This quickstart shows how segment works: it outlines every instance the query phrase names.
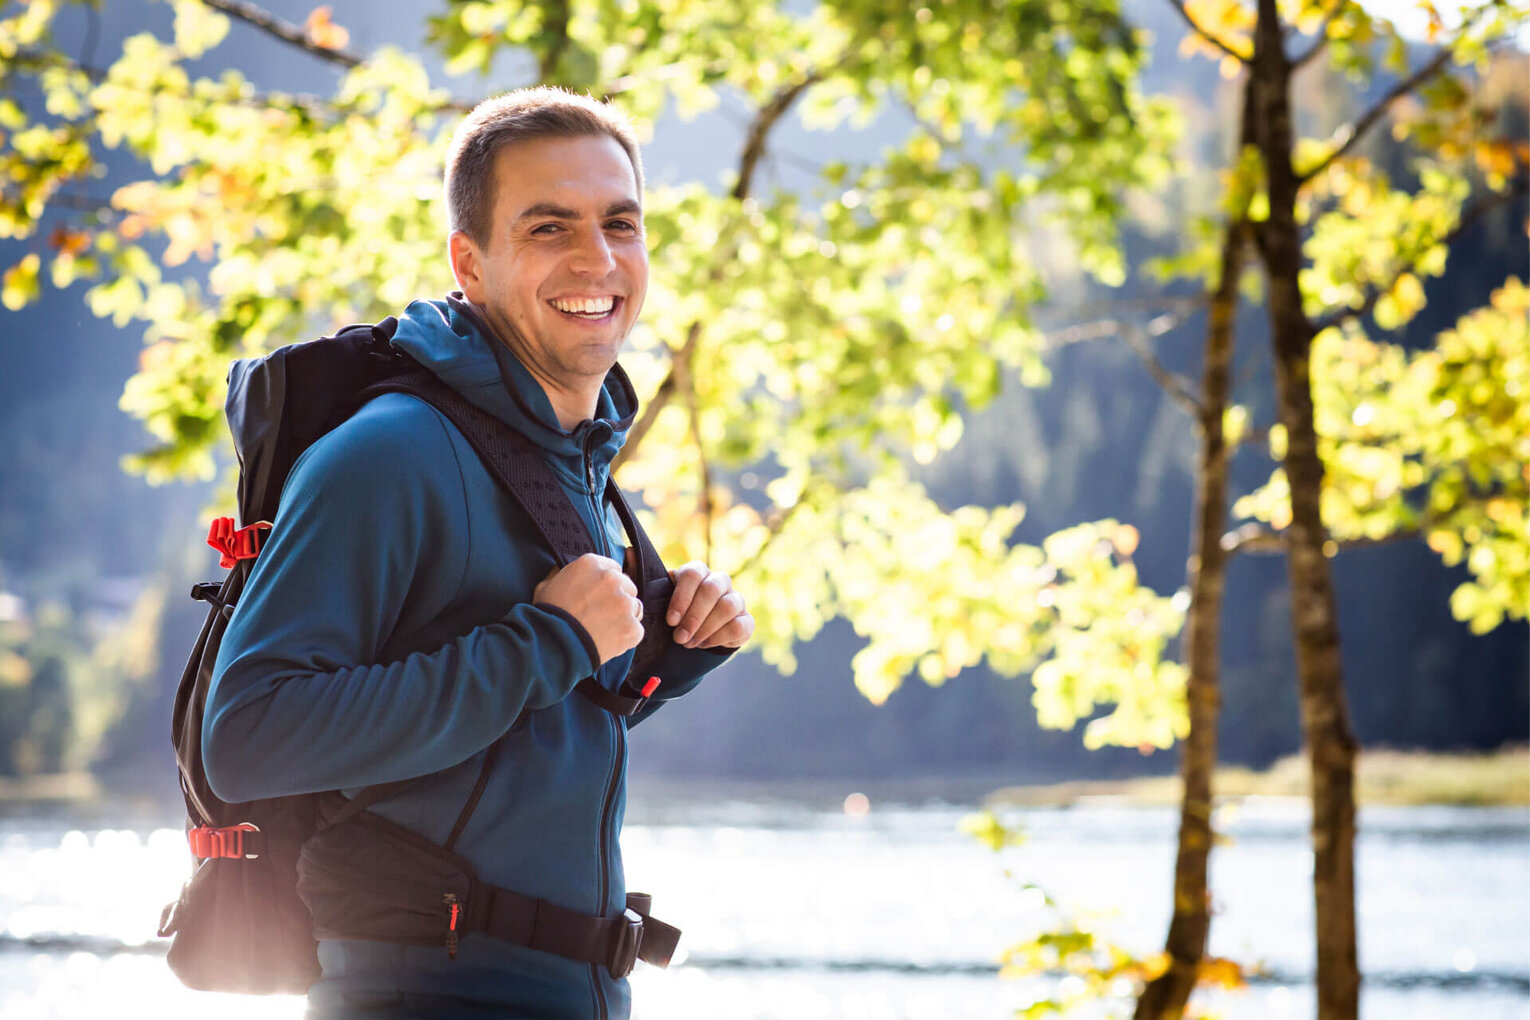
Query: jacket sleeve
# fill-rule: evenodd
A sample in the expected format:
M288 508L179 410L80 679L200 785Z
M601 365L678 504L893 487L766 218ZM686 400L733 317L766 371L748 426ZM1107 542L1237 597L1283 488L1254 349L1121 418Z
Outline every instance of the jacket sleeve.
M402 416L373 413L383 397L310 448L289 475L276 520L221 642L203 721L203 762L213 791L228 802L377 784L431 773L461 763L509 729L523 708L543 708L558 701L595 668L582 629L567 616L528 604L515 605L503 618L456 635L442 635L441 644L383 661L384 649L401 622L409 633L429 626L450 603L465 577L471 544L462 474L438 412L410 399L420 412Z

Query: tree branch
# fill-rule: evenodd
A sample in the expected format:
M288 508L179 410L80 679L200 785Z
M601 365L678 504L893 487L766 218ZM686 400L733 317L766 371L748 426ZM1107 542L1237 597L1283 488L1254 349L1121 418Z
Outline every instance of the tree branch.
M676 359L672 373L676 378L675 386L683 392L689 417L690 430L697 454L701 481L701 497L699 502L704 522L704 562L711 563L713 559L713 522L715 510L712 492L712 473L702 437L696 392L690 359L694 354L694 346L688 343L685 357ZM700 331L693 329L693 334Z
M272 36L337 65L350 69L360 65L364 60L360 57L345 50L322 47L313 42L302 28L279 19L247 0L200 0L203 4L253 26Z
M1530 178L1523 172L1525 168L1521 166L1510 187L1506 191L1492 193L1476 201L1463 212L1454 227L1431 245L1450 245L1466 231L1490 212L1530 190ZM1313 323L1312 336L1316 335L1324 330L1369 314L1382 296L1389 292L1400 277L1418 267L1416 260L1398 268L1384 286L1370 285L1360 305L1335 311Z
M741 201L749 195L755 171L764 153L766 139L770 131L801 94L813 85L823 80L829 68L816 68L794 84L781 88L757 113L750 128L740 162L739 176L730 197ZM848 53L840 62L848 57Z
M1432 59L1408 77L1395 85L1356 120L1339 128L1331 138L1335 148L1314 167L1299 174L1297 178L1298 188L1307 183L1352 149L1387 112L1394 103L1411 93L1446 67L1451 57L1451 49L1445 48L1436 53Z
M1253 553L1266 553L1283 552L1286 547L1286 530L1275 530L1261 524L1249 522L1223 535L1221 541L1222 550L1229 556L1240 552ZM1417 538L1430 530L1427 522L1399 528L1378 538L1363 537L1336 541L1332 539L1338 552L1343 552L1388 545Z
M1210 32L1195 21L1188 11L1183 0L1166 0L1178 12L1180 16L1193 31L1204 39L1241 63L1247 63L1247 58L1235 51L1224 41Z
M1280 552L1286 549L1285 531L1276 531L1258 523L1250 522L1224 534L1220 540L1221 549L1229 557L1236 554L1250 552L1259 553Z
M848 60L854 48L846 50L834 64L812 70L798 82L780 89L756 114L751 124L740 160L738 179L731 193L733 199L742 202L748 197L756 170L764 153L768 133L806 89L825 78L828 72ZM625 444L612 463L613 472L634 453L662 410L673 397L677 388L676 366L683 360L689 360L699 340L702 326L699 321L690 324L685 342L679 350L672 350L670 371L628 434ZM719 257L708 274L713 282L721 277L724 263L733 256L730 246L719 250Z
M570 43L569 29L570 9L568 0L550 0L542 5L544 9L544 36L551 36L551 43L541 59L539 67L539 80L545 82L552 78L557 67Z
M687 358L699 339L701 327L700 322L693 322L689 327L686 341L679 350L671 350L671 368L628 433L622 448L613 459L610 469L613 474L633 455L655 423L659 414L674 396L677 389L677 374L676 367L681 360Z
M1170 315L1162 315L1149 322L1146 328L1126 323L1121 334L1126 343L1137 355L1160 388L1196 421L1200 421L1203 411L1192 382L1185 377L1166 368L1157 357L1149 342L1151 338L1162 335L1178 325L1178 319Z
M1293 70L1302 67L1313 59L1326 48L1328 40L1328 30L1339 15L1348 5L1349 0L1337 0L1334 7L1327 13L1318 29L1314 40L1308 49L1294 59L1291 66Z
M1139 358L1157 383L1180 407L1198 420L1202 412L1193 384L1189 379L1166 368L1153 351L1149 340L1175 328L1181 322L1178 315L1165 313L1152 319L1145 327L1111 318L1079 323L1045 335L1042 348L1050 350L1076 343L1119 336Z
M758 563L774 541L781 533L786 525L806 500L800 496L798 501L786 508L776 507L768 516L766 520L767 533L763 542L741 565L729 572L732 577L736 579L744 574Z

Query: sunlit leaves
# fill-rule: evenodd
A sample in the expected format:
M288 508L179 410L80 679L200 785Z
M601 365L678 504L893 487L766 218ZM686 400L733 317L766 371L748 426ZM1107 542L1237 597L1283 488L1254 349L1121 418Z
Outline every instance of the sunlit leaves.
M333 21L331 8L327 5L321 5L310 12L303 25L304 31L311 42L321 48L339 50L347 46L349 42L349 34L347 30Z
M644 400L672 393L620 476L653 510L654 531L673 562L700 556L740 577L759 625L756 646L767 660L789 670L795 646L843 615L866 641L851 667L860 690L880 702L909 676L936 684L982 662L1010 675L1057 663L1036 694L1049 725L1089 723L1088 742L1165 746L1182 728L1182 674L1165 656L1182 616L1136 582L1134 529L1105 521L1037 548L1013 543L1021 508L939 507L908 474L909 462L930 463L959 442L964 413L995 398L1008 369L1035 383L1047 377L1027 308L1045 293L1031 242L1036 224L1056 225L1078 248L1076 259L1108 283L1125 278L1115 236L1125 190L1165 174L1174 120L1167 103L1144 100L1134 82L1146 52L1113 1L956 0L924 9L847 0L797 8L681 0L574 0L549 5L477 0L447 4L430 28L453 73L491 68L502 53L522 74L618 96L643 130L667 107L689 116L725 101L748 108L760 133L787 116L822 130L891 113L913 127L878 154L822 167L815 184L785 193L766 184L774 139L763 138L764 163L740 157L732 180L652 187L646 201L653 284L626 362ZM314 335L345 321L380 317L451 286L443 253L440 164L457 115L414 56L387 49L370 55L325 98L259 91L237 71L199 78L190 62L219 44L228 20L194 0L176 0L173 38L132 35L101 76L84 75L59 48L12 72L44 84L52 122L35 124L0 94L7 229L27 233L61 187L91 175L108 149L145 166L6 279L7 302L31 300L45 265L58 286L89 278L93 313L146 328L144 356L121 401L159 441L131 463L154 480L214 471L227 360ZM313 45L336 48L349 41L322 6L303 25ZM53 7L39 1L8 36L44 44Z
M1238 70L1238 58L1245 60L1252 58L1253 49L1252 36L1256 18L1254 5L1243 0L1184 0L1185 13L1202 31L1187 31L1181 39L1179 51L1182 56L1200 54L1221 62L1224 77L1232 77ZM1207 34L1233 50L1237 58L1228 56L1221 47L1207 39Z
M171 0L175 11L174 26L175 44L181 55L189 59L196 59L223 41L228 31L230 23L228 17L198 0Z
M0 281L0 303L13 310L19 310L36 297L39 290L38 278L40 263L39 255L34 252L23 256L21 260L5 271Z
M1325 173L1320 194L1333 197L1336 207L1317 218L1304 249L1311 263L1300 275L1307 313L1314 317L1336 309L1359 307L1372 289L1384 290L1373 311L1379 326L1392 330L1410 321L1425 304L1420 276L1439 276L1444 272L1446 250L1443 242L1459 220L1461 205L1470 190L1467 180L1424 163L1420 169L1420 188L1416 191L1394 190L1386 174L1364 161L1339 161Z
M1530 616L1530 463L1530 292L1519 280L1510 280L1485 307L1465 316L1431 348L1410 355L1397 346L1369 341L1355 328L1325 331L1312 344L1315 420L1326 470L1322 504L1324 521L1335 540L1380 539L1394 533L1421 529L1430 547L1450 566L1464 561L1473 578L1452 594L1451 609L1481 634L1505 619ZM1234 510L1282 527L1289 522L1288 493L1283 473L1277 472L1268 485L1241 501Z

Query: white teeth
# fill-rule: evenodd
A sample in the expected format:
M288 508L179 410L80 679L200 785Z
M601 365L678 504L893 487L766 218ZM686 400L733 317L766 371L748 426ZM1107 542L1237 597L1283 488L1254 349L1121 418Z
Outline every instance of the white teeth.
M602 315L609 313L614 306L614 296L609 296L597 298L556 299L551 301L554 307L564 312L577 314Z

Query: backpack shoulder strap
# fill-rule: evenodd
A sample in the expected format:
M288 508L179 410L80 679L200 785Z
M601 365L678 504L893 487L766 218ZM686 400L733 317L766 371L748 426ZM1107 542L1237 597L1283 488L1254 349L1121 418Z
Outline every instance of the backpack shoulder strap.
M425 400L444 414L466 438L497 482L513 497L531 519L543 541L563 565L594 549L593 541L568 496L531 441L464 398L424 368L397 376L364 391L367 397L387 392L404 392ZM589 677L578 688L582 694L612 713L630 717L647 701L639 693L647 677L645 673L673 637L665 618L673 583L659 555L619 488L608 478L605 496L615 509L633 549L636 562L632 575L642 601L644 635L620 691L610 691Z

